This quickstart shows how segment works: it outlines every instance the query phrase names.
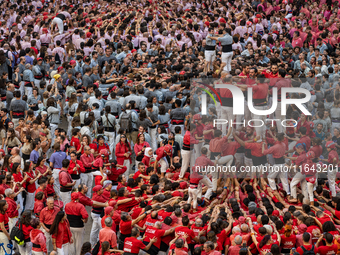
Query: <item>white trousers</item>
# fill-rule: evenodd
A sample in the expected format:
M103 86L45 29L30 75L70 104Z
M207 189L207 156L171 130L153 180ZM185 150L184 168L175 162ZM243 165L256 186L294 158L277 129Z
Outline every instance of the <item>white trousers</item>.
M41 227L41 230L44 234L46 238L46 246L48 254L53 250L52 242L52 238L50 234L46 232L44 228Z
M96 213L91 212L91 216L93 221L90 236L90 242L93 248L95 246L98 240L99 235L99 231L100 231L102 227L101 224L101 218L99 214L94 214Z
M167 157L164 157L159 160L159 164L161 165L161 173L166 173L166 171L169 167L169 164L166 158Z
M183 150L182 148L181 153L182 159L182 163L181 170L179 178L183 178L185 173L186 173L188 167L189 167L191 151L189 150Z
M19 203L20 207L18 210L19 215L21 215L21 211L22 212L24 207L23 202L23 200L22 193L21 193L17 195L17 201L16 201L18 205Z
M214 51L205 51L204 53L206 61L207 61L207 63L213 62L215 60L216 56L216 52Z
M25 245L21 246L19 244L18 248L19 246L19 251L21 255L31 255L32 247L32 243L30 242L26 242L28 243L25 243Z
M336 195L335 183L336 175L336 169L337 168L333 167L333 170L331 166L329 166L330 168L328 170L328 178L329 188L331 192L331 194L334 198Z
M87 190L86 196L91 197L91 194L93 182L93 174L91 173L81 173L80 176L81 178L80 179L82 184L85 184L88 188L88 192Z
M187 203L190 204L191 204L191 201L193 201L193 208L196 209L197 209L197 200L199 193L199 188L194 188L196 189L190 188L188 189L189 197Z
M291 194L291 195L295 200L297 197L297 186L300 182L301 184L302 193L306 199L307 197L307 189L306 176L299 172L297 173L296 173L292 180L290 184Z
M212 186L213 191L217 191L217 189L218 179L222 177L223 173L218 171L219 170L215 169L217 171L212 172ZM229 155L222 157L218 160L217 164L223 166L221 165L226 165L227 167L231 165L233 161L233 157L232 155Z
M288 193L286 194L290 194L288 182L288 177L287 172L282 171L281 166L284 166L284 164L275 164L271 173L268 174L268 181L270 186L272 190L276 190L276 185L275 178L278 177L279 177L283 186L283 189Z
M252 114L252 118L258 120L262 120L264 124L261 126L262 124L262 122L261 121L257 121L252 124L254 127L255 125L256 134L261 136L261 139L265 139L266 129L266 125L265 118L266 120L266 115L258 115ZM265 110L269 107L267 106L254 106L255 109L260 110ZM260 125L261 127L259 127Z
M65 243L67 244L63 244L61 248L57 248L57 255L68 255L69 253L69 243Z
M128 167L127 168L127 169L124 173L124 174L127 180L129 178L130 168L130 164L131 166L130 161L129 159L125 159L123 165L124 166Z
M310 202L313 202L314 200L314 194L313 196L314 189L313 191L314 187L314 184L309 182L307 182L307 187L308 195Z
M54 179L54 189L57 195L60 196L60 189L59 174L61 170L59 169L54 168L53 171L52 175Z
M83 242L85 230L85 227L81 228L75 228L71 227L70 229L72 234L73 240L74 241L73 243L69 245L69 255L79 255L81 251L81 249Z
M27 193L26 196L26 201L25 210L32 210L34 209L34 205L35 193Z
M71 202L71 191L67 192L60 192L60 197L63 203L63 208L65 208L65 205L70 202Z
M223 124L218 127L217 128L221 129L222 133L222 136L225 136L227 133L227 126L230 127L230 123L231 119L232 121L234 120L233 111L233 107L231 107L221 106L221 108L220 112L221 112L220 116L221 119L226 120L229 122L224 124ZM218 124L217 126L219 126Z
M221 55L222 62L226 64L225 68L224 66L224 71L229 72L231 71L231 63L233 55L233 54L232 50L231 52L222 52L222 57Z
M56 138L55 135L55 131L58 127L58 125L50 123L50 127L52 139L52 141Z
M16 224L17 223L19 218L17 217L15 218L9 218L9 224L8 222L9 226L9 233L10 233L12 229Z
M26 87L24 87L25 91L25 96L26 94L28 98L29 97L32 95L33 88L31 87L24 86Z
M200 180L200 187L201 187L199 191L198 197L201 198L202 196L202 184L203 184L208 187L208 189L205 194L205 198L207 198L209 200L212 194L213 190L213 184L209 178L205 175L204 174L203 179Z
M150 145L153 151L156 151L157 147L157 128L149 128L148 131L149 134L151 139L151 143Z
M110 154L110 158L113 159L114 155L115 141L115 132L108 132L106 131L105 130L104 135L108 137L109 141Z
M52 25L57 25L58 29L60 34L63 34L64 30L64 27L63 20L57 17L55 17L52 22Z

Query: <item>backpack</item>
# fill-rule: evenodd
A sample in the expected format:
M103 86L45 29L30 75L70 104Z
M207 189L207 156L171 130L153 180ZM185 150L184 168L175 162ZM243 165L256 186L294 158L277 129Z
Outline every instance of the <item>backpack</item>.
M55 53L55 63L57 64L61 64L61 62L60 57L58 53Z
M100 243L99 241L98 241L93 249L91 254L93 255L97 255L99 253Z
M25 241L24 239L24 235L22 229L22 224L18 223L12 228L12 229L10 233L10 236L11 240L15 241L17 244L21 246L24 245ZM19 227L20 224L20 229Z
M303 251L303 255L315 255L314 249L314 245L313 245L311 250L307 250L304 246L301 246L301 248Z
M120 119L120 127L126 130L127 134L128 133L132 132L132 112L130 111L129 113L125 112L122 113Z
M333 52L334 52L334 47L330 44L329 40L325 41L324 42L327 47L327 48L329 54Z

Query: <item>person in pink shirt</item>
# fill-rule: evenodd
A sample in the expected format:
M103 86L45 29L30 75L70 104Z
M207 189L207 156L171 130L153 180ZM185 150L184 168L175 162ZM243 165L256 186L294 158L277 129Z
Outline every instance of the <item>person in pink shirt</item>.
M299 31L295 31L293 36L292 45L295 49L295 47L299 47L302 48L303 46L303 42L300 36L300 32Z

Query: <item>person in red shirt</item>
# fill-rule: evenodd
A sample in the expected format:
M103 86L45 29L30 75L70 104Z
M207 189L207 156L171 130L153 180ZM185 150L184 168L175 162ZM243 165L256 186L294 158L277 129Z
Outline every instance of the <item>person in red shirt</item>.
M11 240L9 233L9 220L7 212L8 208L8 204L6 200L0 200L0 242L4 244L4 246L2 246L6 249L6 253L10 253L10 251L7 246L9 244L9 240Z
M68 169L68 173L71 175L72 179L72 180L76 182L75 184L76 188L80 183L80 175L81 173L85 173L85 169L81 161L79 160L77 160L77 155L75 152L71 152L70 154L71 160Z
M7 201L8 206L7 213L9 220L9 231L11 231L13 227L14 227L18 220L19 213L18 210L20 206L19 204L18 206L14 199L16 195L15 196L15 192L11 189L6 189L5 192L5 196L6 196L5 200Z
M89 188L84 184L80 184L78 187L79 198L79 202L85 206L89 206L104 207L108 206L108 203L103 203L96 201L92 200L84 194L87 194Z
M43 202L46 202L47 196L48 198L47 187L47 179L48 181L47 177L43 177L39 179L38 182L39 187L36 189L35 194L35 195L40 192L43 192L44 193L44 197Z
M221 252L215 250L215 245L212 241L208 241L204 243L203 248L205 252L206 255L222 255Z
M24 245L18 245L20 254L28 254L30 253L32 248L32 244L30 241L30 233L33 229L33 227L31 225L31 219L32 219L31 215L32 215L31 211L25 210L21 216L20 220L19 221L19 227L23 229L22 230L24 237Z
M108 180L113 181L113 186L117 186L118 184L117 182L118 176L125 173L127 169L127 167L122 165L117 164L117 161L115 160L114 159L111 163L111 165L108 172L107 177Z
M286 151L286 145L284 142L284 138L285 138L283 133L279 133L276 135L277 141L273 147L272 145L269 149L265 149L263 145L262 151L264 155L272 154L273 157L275 162L273 172L268 175L268 181L270 186L272 190L276 190L276 185L275 180L276 176L279 176L282 183L282 185L287 194L290 194L287 173L286 173L279 168L285 165L285 160L284 156Z
M182 226L178 226L175 231L176 234L183 238L185 234L187 236L186 238L186 242L187 242L190 248L190 250L193 250L194 246L195 245L191 242L194 241L197 243L199 242L200 232L197 237L191 228L189 228L189 220L188 216L184 216L182 219Z
M67 218L70 224L70 230L74 239L74 243L70 244L70 250L75 253L72 254L79 254L81 251L81 247L83 243L84 234L85 232L85 228L84 223L86 223L88 219L89 216L83 204L79 203L79 196L80 198L79 192L73 192L71 195L71 202L65 205L65 213L67 214Z
M128 179L129 169L130 171L131 157L132 152L131 147L129 142L128 142L125 134L120 135L120 139L119 144L118 142L115 149L115 153L117 161L117 162L119 165L123 165L127 167L127 172L126 170L125 175Z
M62 168L59 173L60 191L60 195L61 199L64 204L64 206L71 201L71 192L72 188L76 183L76 181L73 181L71 175L69 174L67 170L68 170L70 163L70 162L68 159L64 159L62 162Z
M293 233L292 230L292 226L291 224L287 224L284 229L284 233L285 234L281 235L281 241L282 253L289 253L291 249L295 247L296 243L296 237Z
M104 149L103 149L97 157L93 163L92 168L93 175L95 175L95 185L103 185L103 183L107 178L107 174L108 172L106 167L111 165L110 163L106 162L105 163L106 159L104 158L108 158L109 154L108 150Z
M97 207L97 206L93 204L92 206L91 217L93 220L90 237L90 241L93 247L97 242L98 236L98 235L101 228L101 215L103 211L103 207ZM92 200L102 203L106 203L107 199L103 196L103 187L100 185L96 185L93 189L93 193Z
M328 163L328 175L327 173L328 178L329 188L331 192L331 194L334 198L336 195L335 182L337 170L337 168L339 160L339 155L338 155L334 141L328 141L325 146L326 147L328 152L329 152L328 157L328 159L324 159L321 161L324 161Z
M135 219L133 221L130 215L126 213L122 213L121 216L121 221L119 225L120 232L119 241L120 239L119 246L119 250L123 250L124 247L125 249L125 239L129 237L134 236L132 232L133 226L145 217L151 211L147 211L145 212ZM151 247L152 243L150 246Z
M307 189L305 180L305 176L302 172L297 172L293 178L290 184L291 194L291 196L289 200L290 203L294 203L297 202L297 186L300 182L301 183L302 191L303 192L305 197L307 197ZM303 164L307 162L307 159L305 151L305 144L298 143L297 145L296 143L295 150L296 152L299 156L296 158L289 157L289 159L294 160L295 160L295 164L292 165L293 169L299 169L300 165L302 167Z
M80 140L79 139L81 134L79 129L78 128L74 128L73 130L72 128L72 137L70 142L70 146L75 147L77 154L81 153L82 149L83 151L84 143L80 143Z
M146 246L141 240L137 239L140 235L140 231L136 227L131 230L131 236L124 239L123 250L125 253L130 254L139 254L140 249L141 250L148 251L152 245L152 244L156 242L157 240L155 237L151 239L148 245Z
M314 245L310 244L311 235L309 233L305 232L302 237L303 239L303 245L297 248L296 251L301 255L305 254L304 253L304 252L309 251L313 251L316 255L316 253Z
M334 244L333 241L333 235L329 233L328 233L321 235L317 242L316 241L315 248L316 246L315 253L322 255L326 255L337 254L338 250L337 244ZM325 239L326 243L326 245L324 246L319 246L323 239Z
M151 255L157 255L160 249L162 237L165 236L166 236L174 232L176 228L172 228L168 230L163 230L161 229L162 225L162 222L158 221L156 222L155 222L154 226L148 226L145 231L145 237L143 242L146 246L150 243L153 238L156 238L157 241L153 243L148 252Z
M40 213L45 206L43 202L44 197L44 193L40 191L41 192L39 192L35 195L34 210L33 210L35 214L35 216L39 218Z
M89 197L91 196L91 193L93 181L92 166L92 165L95 160L93 154L91 153L91 149L89 146L85 146L84 149L84 153L81 155L80 160L82 163L85 169L85 173L81 173L80 175L81 179L81 183L85 184L89 189L86 195Z
M56 216L53 222L49 232L52 236L53 250L57 252L57 254L68 254L69 245L73 243L72 232L71 234L69 222L67 219L67 216L65 212L61 211L59 211Z
M154 165L154 169L156 170L159 163L161 166L161 177L163 178L165 175L167 168L168 170L169 164L166 157L169 156L170 158L170 167L173 166L172 157L172 146L168 144L157 149L156 152L155 152L157 156ZM184 166L184 163L181 164ZM182 156L183 158L183 153ZM184 162L184 157L183 160ZM184 141L183 142L184 144ZM184 176L184 173L183 174Z
M46 238L44 234L40 229L41 226L40 221L38 218L35 218L31 220L32 231L30 233L30 239L32 243L32 251L37 254L38 252L38 254L42 252L46 254L47 254Z
M24 175L26 175L27 176L25 185L26 187L27 194L26 195L26 199L25 210L33 210L34 208L34 204L36 187L36 183L35 183L42 175L39 171L37 175L36 175L33 170L33 163L29 161L30 162L25 162L23 171Z
M57 214L60 210L60 208L56 206L55 206L53 197L48 197L46 202L47 206L41 210L39 217L41 226L42 226L42 230L47 240L47 244L49 252L51 250L53 249L49 246L49 245L52 238L51 234L49 232L52 224Z
M111 206L109 206L104 209L105 216L101 219L101 224L103 229L105 226L105 219L108 218L112 218L114 213L114 208ZM116 225L114 221L113 222L111 227L112 229L116 234Z
M99 233L99 237L100 247L98 255L99 254L103 254L101 253L102 249L102 246L103 242L108 241L112 249L117 249L117 238L116 234L112 228L113 222L112 218L109 217L104 220L104 224L105 224L104 228L101 229Z

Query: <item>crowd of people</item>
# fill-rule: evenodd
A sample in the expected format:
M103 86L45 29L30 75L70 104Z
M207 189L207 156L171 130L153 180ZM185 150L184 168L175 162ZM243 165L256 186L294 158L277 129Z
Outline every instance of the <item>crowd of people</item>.
M338 171L340 144L340 16L339 1L324 0L310 1L293 0L167 1L67 1L20 0L1 2L0 40L0 254L43 255L107 255L112 254L139 255L248 255L252 254L269 255L323 255L340 254L340 178ZM312 98L303 104L305 113L295 104L288 105L285 116L281 114L281 89L300 87L310 92ZM229 89L218 88L217 84L231 84L245 93L245 115L233 115L233 107L241 106ZM248 100L256 110L268 110L278 101L276 109L267 116L252 114L248 107ZM288 93L289 99L302 100L306 95L301 93ZM253 97L247 97L247 89L252 87ZM85 225L91 236L86 240ZM256 126L254 119L266 124ZM228 171L213 171L222 167Z

